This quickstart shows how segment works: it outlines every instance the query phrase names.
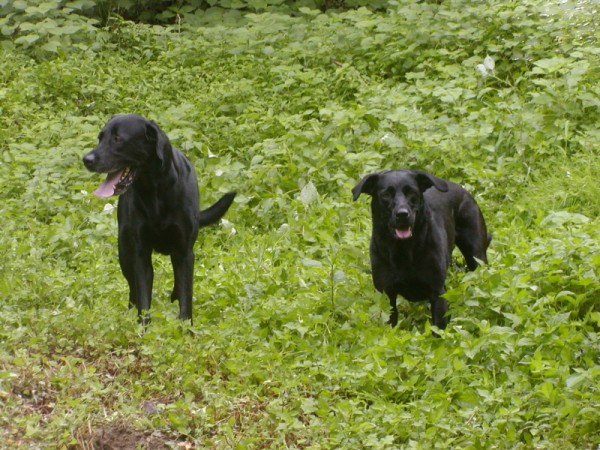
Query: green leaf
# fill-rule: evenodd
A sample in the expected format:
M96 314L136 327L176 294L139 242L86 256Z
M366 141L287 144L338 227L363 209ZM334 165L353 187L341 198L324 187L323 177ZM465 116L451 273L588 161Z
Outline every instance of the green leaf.
M57 53L59 49L61 46L61 42L57 39L50 39L48 42L41 47L44 50L53 53Z
M11 6L15 9L24 11L28 6L27 2L23 0L17 0L13 1Z
M572 60L566 58L560 57L550 58L542 59L534 61L534 65L542 71L534 69L532 73L540 73L541 71L549 73L555 72L562 69L569 64Z
M566 384L567 388L572 389L576 387L589 378L588 374L584 372L584 373L573 374L566 379Z
M90 9L96 6L96 2L92 0L76 0L74 1L70 1L65 4L65 7L70 8L76 10L81 10Z
M310 180L301 190L298 197L301 202L306 206L310 204L319 199L319 194L316 188Z
M318 268L323 266L322 262L315 260L307 258L302 258L302 260L301 261L304 266L309 267L314 267Z
M31 45L36 42L40 39L40 36L32 33L27 35L21 36L15 39L15 43L20 45L24 45L28 46Z

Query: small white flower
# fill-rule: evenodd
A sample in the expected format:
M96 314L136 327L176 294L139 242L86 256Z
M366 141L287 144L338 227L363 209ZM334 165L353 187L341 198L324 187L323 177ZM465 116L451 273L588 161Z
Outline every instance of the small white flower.
M494 71L495 67L495 63L493 59L488 55L487 55L483 62L484 67L488 70L490 71Z
M87 194L89 193L85 190L81 190L80 193L85 196L89 195Z
M488 76L491 72L493 72L495 68L495 62L489 55L484 58L483 64L479 64L475 67L481 74L484 77Z
M238 234L237 233L237 231L233 225L233 223L224 218L222 218L221 221L221 226L223 226L225 228L230 230L229 234L232 235Z
M103 209L103 212L112 212L115 208L115 206L114 205L110 203L106 203Z
M222 176L224 172L222 171L224 170L218 169L216 170L215 171L215 175L218 177Z

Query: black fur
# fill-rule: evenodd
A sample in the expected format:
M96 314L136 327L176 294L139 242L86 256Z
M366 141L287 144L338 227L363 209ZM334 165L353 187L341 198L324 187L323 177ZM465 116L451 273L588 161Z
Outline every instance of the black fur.
M442 297L445 290L444 283L455 243L464 256L469 270L474 270L478 265L477 259L487 263L486 251L492 237L487 232L483 216L472 196L461 186L417 170L392 170L366 175L352 190L355 201L362 192L372 197L371 207L373 227L370 248L372 275L375 288L389 297L391 307L390 324L396 326L398 319L396 299L399 294L409 301L427 300L431 303L432 323L441 329L446 328L448 321L447 313L448 309L447 301Z
M137 307L140 321L146 324L150 307L153 278L152 251L170 255L174 272L175 284L171 297L172 301L179 300L179 319L192 319L193 270L194 262L193 248L200 227L217 222L227 211L235 196L234 192L227 193L216 203L206 210L200 212L198 184L194 168L188 159L178 150L172 147L166 135L155 123L135 114L113 116L101 131L97 147L83 157L86 168L93 172L108 173L107 181L96 191L96 195L103 197L120 194L118 205L118 232L119 262L130 289L129 300L130 307Z

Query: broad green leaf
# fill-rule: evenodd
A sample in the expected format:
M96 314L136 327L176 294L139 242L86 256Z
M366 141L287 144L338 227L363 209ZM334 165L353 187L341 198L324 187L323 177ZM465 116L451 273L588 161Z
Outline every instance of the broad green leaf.
M21 36L15 39L15 43L18 44L30 45L34 43L39 40L40 36L32 33L27 35Z
M551 58L541 59L534 62L535 66L541 69L545 72L551 73L563 69L570 61L569 59L560 57ZM534 68L534 74L536 71Z
M61 42L57 39L50 39L48 42L41 47L43 50L54 53L58 52L58 50L61 46Z
M81 10L93 8L96 4L97 3L92 0L77 0L73 1L69 1L65 6L76 10Z
M301 261L304 266L311 267L321 267L323 266L322 262L315 260L307 258L302 258L302 260Z
M577 374L574 374L570 376L566 379L566 384L567 388L572 389L576 387L584 381L588 379L589 378L587 373L581 373Z
M11 6L16 9L19 10L25 10L28 6L27 2L23 0L16 0L14 1L13 1Z
M306 206L310 204L319 199L319 194L314 184L310 180L301 190L298 197L301 202Z

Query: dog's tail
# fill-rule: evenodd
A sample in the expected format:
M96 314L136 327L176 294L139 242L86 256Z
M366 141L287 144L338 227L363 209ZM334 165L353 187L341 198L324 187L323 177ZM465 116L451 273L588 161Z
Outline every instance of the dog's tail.
M222 197L214 204L208 208L199 212L199 226L201 227L213 224L222 218L229 208L237 192L228 192Z

